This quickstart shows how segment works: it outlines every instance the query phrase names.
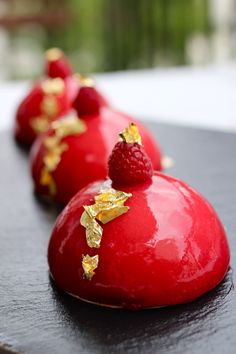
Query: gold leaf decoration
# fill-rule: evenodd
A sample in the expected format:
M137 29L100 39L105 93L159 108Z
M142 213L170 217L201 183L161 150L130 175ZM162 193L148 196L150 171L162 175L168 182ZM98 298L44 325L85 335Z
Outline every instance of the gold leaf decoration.
M86 131L86 126L84 122L76 117L77 116L71 116L55 121L52 123L52 127L55 131L56 136L61 139L67 136L81 134Z
M81 216L80 221L81 225L86 229L86 241L88 246L92 248L99 248L102 238L103 233L103 229L97 221L99 221L105 224L125 213L129 210L129 207L124 205L128 198L132 196L132 193L127 193L113 189L114 188L109 188L109 189L102 191L99 195L95 196L95 203L92 205L84 206L84 211ZM85 278L87 278L85 273Z
M46 115L45 116L49 118L54 116L55 117L59 110L57 99L52 95L45 95L43 98L43 99L40 106L42 113Z
M91 247L99 248L103 231L101 227L96 220L97 220L105 224L120 216L128 211L129 207L124 205L128 198L132 196L132 193L127 193L111 188L107 190L102 192L97 196L95 196L95 204L88 206L84 206L84 211L81 216L80 222L82 226L86 227L86 238L88 246Z
M100 221L104 224L108 223L109 222L128 211L129 207L125 206L124 205L128 198L132 196L132 194L131 193L127 193L111 188L105 191L104 191L97 196L95 198L95 205L97 210L96 219Z
M48 118L46 116L42 115L43 116L36 117L31 120L31 126L37 135L42 133L46 131L48 128L50 123L49 122Z
M45 53L45 58L49 61L55 61L59 59L63 56L63 52L58 48L50 48L52 49L48 49Z
M140 145L142 145L141 136L140 136L138 128L136 124L132 123L130 123L127 129L126 127L119 135L122 140L123 141L127 143L137 143Z
M93 79L87 76L79 74L77 74L77 77L79 77L79 79L81 86L92 87L94 87L94 83Z
M85 227L86 231L86 240L89 247L94 248L99 248L103 232L103 231L102 227L98 224L94 217L89 213L89 207L85 207L84 206L85 210L82 215L80 221L81 225Z
M59 163L60 163L62 154L68 149L68 145L61 140L68 136L74 135L78 135L86 130L85 122L84 124L79 118L75 117L68 117L63 119L53 122L51 126L54 131L53 135L45 137L43 143L46 149L45 156L44 154L43 161L44 165L41 171L40 183L44 186L47 186L50 194L53 197L56 193L56 185L51 172L55 171Z
M44 166L41 171L41 175L40 180L41 185L46 186L48 187L49 193L53 197L56 193L56 184L52 175L52 173L57 167L61 159L61 156L64 151L68 148L67 144L63 143L61 143L59 139L55 136L49 136L44 139L44 145L47 149L43 159Z
M60 162L62 153L67 150L68 147L67 144L58 142L59 143L55 146L51 146L53 147L49 148L49 145L47 146L48 150L43 159L44 164L45 166L48 170L50 172L55 170L59 163ZM46 147L46 144L45 145Z
M58 102L56 96L62 94L65 88L64 81L60 78L56 78L54 79L47 79L41 83L41 87L44 95L41 102L40 107L40 115L31 119L31 126L36 134L40 134L44 132L48 129L49 125L53 118L55 118L59 111L59 107Z
M48 149L46 150L51 150L57 147L60 142L60 141L57 136L53 135L49 136L46 136L44 139L44 146Z
M91 280L95 274L94 270L98 267L99 257L100 256L96 255L92 257L87 254L82 256L82 265L84 272L84 276L87 280Z
M54 196L56 193L56 185L54 180L52 176L49 171L48 171L46 167L43 167L42 172L41 170L40 183L43 187L44 186L48 187L50 195Z
M104 210L99 213L96 218L104 224L105 224L120 216L125 213L129 210L129 207L127 206L118 206L113 208L112 208L108 210Z
M44 94L47 95L59 95L63 93L65 86L63 79L59 78L55 78L53 79L48 79L42 82L41 86Z

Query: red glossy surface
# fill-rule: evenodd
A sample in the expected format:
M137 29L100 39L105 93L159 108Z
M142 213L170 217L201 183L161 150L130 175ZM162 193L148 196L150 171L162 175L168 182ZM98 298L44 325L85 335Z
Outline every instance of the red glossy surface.
M78 92L78 94L75 99L73 103L73 108L76 110L79 117L82 118L86 116L94 115L99 114L101 107L108 106L110 105L107 101L97 89L93 86L92 87L88 86L82 86Z
M70 64L68 60L64 54L62 54L62 55L59 59L53 60L46 60L46 64L45 71L46 75L51 78L55 78L59 77L63 79L72 75L72 69Z
M32 119L38 117L42 114L41 108L41 104L44 96L41 85L43 81L40 81L35 84L20 104L17 110L16 115L14 131L15 136L18 141L26 145L31 145L37 136L31 125ZM65 82L65 88L64 92L56 97L58 105L58 112L53 116L49 119L54 120L66 113L70 110L72 101L74 99L78 85L75 79L68 78Z
M216 286L223 278L227 271L229 264L229 250L225 232L219 219L212 207L204 198L182 181L177 180L161 173L155 173L151 184L142 184L131 187L118 187L123 191L132 192L133 196L124 203L130 207L128 212L108 223L103 226L103 234L100 249L88 248L85 237L85 230L80 224L80 217L83 210L83 205L93 205L95 195L99 194L102 182L92 184L77 194L69 203L57 220L49 243L48 258L51 273L57 285L67 292L91 302L134 309L178 304L192 301ZM99 255L99 264L95 274L91 281L83 279L83 272L81 264L82 254Z
M126 127L130 121L135 121L128 116L105 107L103 107L99 116L86 117L84 121L87 127L86 132L80 135L67 137L62 140L68 144L68 149L62 154L60 163L52 174L57 186L57 193L55 197L56 201L67 203L74 194L80 189L84 187L89 183L97 180L106 178L108 173L107 166L108 158L114 146L117 141L118 133ZM48 196L48 189L40 184L40 176L43 165L43 158L45 154L45 149L43 143L44 136L39 137L32 148L31 157L32 174L36 191L42 195ZM140 133L142 137L143 145L153 164L154 169L161 170L161 153L159 148L150 134L140 123L136 122L139 128ZM51 134L50 130L47 134Z

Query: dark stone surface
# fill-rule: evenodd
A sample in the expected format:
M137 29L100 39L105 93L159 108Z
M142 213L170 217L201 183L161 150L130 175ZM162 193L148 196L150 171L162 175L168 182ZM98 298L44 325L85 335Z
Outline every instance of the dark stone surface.
M137 312L104 309L78 301L57 290L48 277L48 269L46 256L48 240L52 226L58 213L58 209L37 200L32 192L32 187L28 169L27 153L19 148L14 142L8 132L0 134L0 345L5 353L9 348L14 351L29 353L122 353L236 353L236 301L233 283L235 277L231 269L224 281L217 288L191 304L173 307ZM231 134L164 125L148 124L160 142L166 154L174 158L175 166L167 172L188 182L208 198L217 210L227 230L231 249L231 266L235 269L236 237L236 135Z

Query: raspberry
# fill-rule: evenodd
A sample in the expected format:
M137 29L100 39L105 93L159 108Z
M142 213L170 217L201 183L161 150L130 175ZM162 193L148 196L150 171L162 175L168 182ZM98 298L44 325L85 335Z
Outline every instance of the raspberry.
M99 114L101 104L101 100L99 95L95 88L91 86L82 86L80 89L78 94L73 104L73 106L77 112L79 117L81 117L89 115L95 115Z
M150 159L146 153L143 147L137 143L127 143L123 141L117 143L113 149L108 162L109 172L109 176L113 182L120 184L132 184L139 183L147 181L151 179L153 174L153 169L152 164Z
M55 78L59 77L63 79L72 75L72 69L68 60L65 55L60 49L56 48L52 48L47 51L45 55L46 57L46 65L45 72L46 70L46 75L51 78Z

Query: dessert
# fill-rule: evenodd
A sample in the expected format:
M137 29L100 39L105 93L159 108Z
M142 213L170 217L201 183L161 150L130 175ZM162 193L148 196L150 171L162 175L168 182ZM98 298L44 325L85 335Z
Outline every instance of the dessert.
M25 145L30 146L34 141L38 135L44 132L48 129L51 122L68 113L73 108L73 104L77 111L81 112L81 116L87 113L82 111L86 109L87 103L84 103L84 96L88 96L89 92L84 95L84 90L90 91L90 86L93 86L93 90L98 98L101 105L105 106L109 105L106 99L98 92L90 78L77 74L72 74L72 69L64 53L59 48L53 48L46 51L45 56L46 61L45 68L46 77L33 85L29 92L20 104L17 110L16 115L14 131L14 135L19 142ZM91 96L90 103L93 101ZM81 87L85 89L80 90Z
M200 194L183 182L173 177L165 175L160 172L154 172L149 158L142 145L137 131L126 129L120 135L121 139L114 148L109 159L109 179L93 182L75 195L58 218L54 227L49 244L48 257L50 273L58 287L70 294L85 301L105 306L132 309L148 308L180 304L192 301L218 285L224 277L228 269L230 256L225 231L214 209Z
M92 85L85 83L80 89L74 105L78 112L72 112L69 116L52 123L51 128L43 135L39 137L32 148L31 157L32 176L34 181L35 189L38 194L44 196L49 197L57 202L66 203L71 199L78 190L84 187L89 183L97 180L106 178L107 174L107 160L112 149L117 139L117 135L121 129L133 120L128 116L113 109L107 106L105 101ZM136 123L143 137L143 144L152 162L155 169L161 170L161 153L159 148L148 131L140 124L140 123ZM52 140L58 135L58 131L67 130L67 125L73 122L84 128L72 134L63 135L56 146L52 145L48 146L48 140ZM60 154L57 159L57 164L54 164L52 170L48 157L57 155L58 147L66 144L67 147ZM50 180L53 180L54 187L52 189L42 176L42 171L46 171L50 172ZM131 126L130 130L136 130L135 125Z
M74 86L72 87L72 81L65 81L60 78L53 79L45 79L35 84L27 95L20 104L17 110L14 131L15 136L18 141L26 145L31 145L37 136L39 134L48 129L50 122L56 119L60 116L68 113L71 108L71 101L74 96Z

